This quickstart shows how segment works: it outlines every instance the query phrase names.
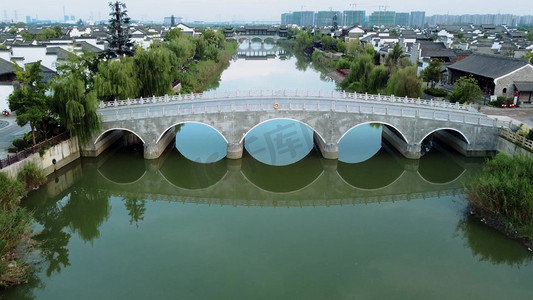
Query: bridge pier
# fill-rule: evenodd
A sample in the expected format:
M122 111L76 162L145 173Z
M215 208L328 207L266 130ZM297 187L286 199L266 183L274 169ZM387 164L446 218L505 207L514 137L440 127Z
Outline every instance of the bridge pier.
M325 159L331 159L335 160L338 159L338 144L336 143L326 143L315 133L314 132L313 136L315 143L320 151L322 155Z
M156 159L160 157L161 155L172 141L174 141L175 137L175 132L172 130L168 130L165 134L156 144L156 141L150 142L144 144L144 158L147 159Z
M386 126L382 126L383 128L383 138L388 142L399 152L405 157L409 159L420 159L421 155L421 144L417 143L409 144L402 139Z
M241 143L228 143L227 148L227 158L230 159L241 159L243 155L244 146L244 142L239 142Z
M104 151L108 148L118 140L124 136L124 131L113 131L108 134L96 143L89 143L82 146L81 153L82 157L97 157Z

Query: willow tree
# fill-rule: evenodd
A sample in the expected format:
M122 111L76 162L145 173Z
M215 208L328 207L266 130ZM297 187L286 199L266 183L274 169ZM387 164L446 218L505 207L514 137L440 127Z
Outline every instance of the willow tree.
M399 70L390 77L387 84L387 92L392 95L404 97L405 96L413 98L420 97L422 94L422 84L421 80L417 77L417 67L415 66L404 68Z
M135 64L137 70L138 78L141 83L141 89L140 93L142 97L159 96L164 95L172 92L172 84L176 78L178 73L176 57L173 52L163 47L158 48L152 48L148 50L137 53L134 58Z
M51 84L52 96L49 103L50 108L54 114L58 117L60 124L66 128L72 136L77 136L80 144L84 144L88 142L94 133L100 130L101 124L96 111L98 102L95 91L87 91L84 81L73 73L69 73L60 76L56 76Z
M43 83L43 78L40 74L41 60L31 65L27 65L25 70L22 68L15 64L13 64L15 68L16 80L19 83L12 93L8 96L9 107L11 111L16 111L16 121L19 126L23 126L29 123L31 129L33 146L36 144L36 139L35 134L36 128L40 122L44 120L48 115L48 109L46 105L46 84Z
M98 72L95 77L94 84L98 99L106 101L112 101L116 99L121 99L134 98L138 97L140 89L140 83L138 79L133 58L129 57L123 57L119 60L113 60L101 62L98 67Z

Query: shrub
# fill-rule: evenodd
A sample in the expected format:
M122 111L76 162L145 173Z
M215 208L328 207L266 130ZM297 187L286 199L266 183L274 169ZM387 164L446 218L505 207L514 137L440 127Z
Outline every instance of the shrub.
M501 153L485 164L479 176L473 178L467 185L467 194L469 204L475 208L479 208L492 214L497 215L510 231L515 231L520 235L531 239L533 236L533 196L533 182L530 178L533 173L533 159L526 156L516 156L513 158Z
M4 173L0 172L0 288L22 283L28 274L29 268L27 264L21 261L16 262L14 252L25 236L28 232L32 221L31 214L26 210L19 206L19 202L22 196L25 195L25 191L19 181L10 178Z
M496 100L494 101L489 102L490 105L497 107L501 107L502 104L506 103L507 100L504 98L506 97L498 96Z
M351 62L348 60L343 58L337 61L337 65L336 68L339 69L349 69L351 66Z
M12 141L12 145L18 150L16 151L21 151L29 147L31 145L27 141L19 138L17 138Z
M18 178L22 183L25 189L28 190L35 189L46 182L46 178L43 173L41 169L39 169L34 163L30 162L24 166L22 171L18 174Z
M447 91L443 89L433 88L426 88L425 90L424 88L424 93L425 93L432 96L437 97L447 97L448 93Z
M14 146L8 146L8 153L14 153L18 152L18 148Z

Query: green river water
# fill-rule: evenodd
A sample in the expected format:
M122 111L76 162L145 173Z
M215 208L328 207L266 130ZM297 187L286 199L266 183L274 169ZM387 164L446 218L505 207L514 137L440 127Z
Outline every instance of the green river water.
M468 217L462 189L463 182L480 170L484 159L467 159L438 143L418 161L407 160L387 145L379 143L380 127L370 126L353 132L339 146L340 161L325 160L313 149L302 148L304 158L293 163L270 166L267 161L246 152L242 160L221 159L207 164L190 161L174 148L166 151L161 158L149 161L142 158L142 147L115 147L95 159L82 159L51 175L48 184L30 194L23 204L35 212L35 230L42 245L32 259L36 264L36 274L28 283L2 292L1 299L533 299L533 254L520 244ZM236 59L222 75L219 90L272 89L335 89L335 84L307 63L290 56L267 59ZM178 147L187 144L187 124L177 136ZM224 151L224 147L209 145L214 152ZM189 149L192 156L200 152Z

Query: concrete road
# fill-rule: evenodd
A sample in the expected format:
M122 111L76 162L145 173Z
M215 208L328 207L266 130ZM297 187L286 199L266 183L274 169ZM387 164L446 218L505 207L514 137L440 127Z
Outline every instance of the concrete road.
M31 130L29 124L22 127L18 126L15 121L16 117L13 113L8 118L0 114L0 158L6 158L8 154L7 150L10 145L12 145L12 141L17 138L22 138L25 132L29 132Z
M513 124L519 126L522 122L530 128L533 128L533 104L522 104L522 106L518 108L499 108L491 106L485 106L481 107L481 111L487 115L494 118L505 121L513 121Z

